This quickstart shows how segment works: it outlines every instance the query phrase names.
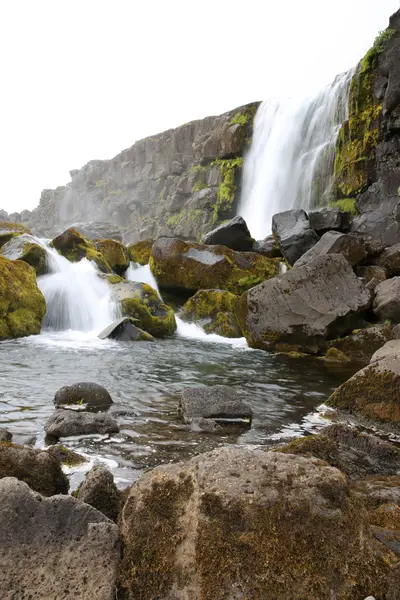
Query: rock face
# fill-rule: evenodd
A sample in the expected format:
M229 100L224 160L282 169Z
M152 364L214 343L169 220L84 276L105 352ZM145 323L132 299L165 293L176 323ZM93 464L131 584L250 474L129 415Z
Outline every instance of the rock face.
M281 276L262 283L241 296L236 308L236 312L241 329L249 345L259 349L297 350L315 353L324 346L326 339L343 335L356 327L360 313L368 308L371 302L370 293L355 275L346 259L340 255L328 255L319 257L301 267L297 267Z
M78 231L82 236L89 240L99 240L110 239L122 242L122 236L121 232L118 227L114 226L110 223L106 222L93 222L80 223L75 223L70 226Z
M60 463L48 452L36 450L31 448L17 445L6 442L0 443L0 479L6 477L13 477L25 482L29 487L45 496L51 496L55 494L68 494L68 481L61 469Z
M23 234L13 238L1 247L1 255L10 260L22 260L32 266L35 270L37 275L44 275L47 271L47 255L45 250L42 246L38 245L33 237L28 234Z
M334 231L329 231L323 235L319 241L299 258L295 263L294 267L302 266L316 257L331 254L342 254L353 267L361 262L367 256L362 240L357 236L345 234Z
M183 320L191 322L196 322L208 333L215 333L224 337L235 338L243 336L238 324L235 313L235 308L238 300L237 296L227 291L221 290L200 290L186 302L181 311L180 316Z
M343 232L347 231L350 227L350 215L346 212L342 212L337 206L332 208L324 208L318 211L312 211L308 213L310 227L321 235L331 230Z
M209 245L222 245L238 251L248 251L252 250L254 242L249 231L246 223L242 217L238 216L225 223L203 236L202 243Z
M179 411L187 423L197 419L210 419L219 422L234 422L247 424L251 424L253 412L250 406L243 402L238 391L229 386L222 385L200 388L187 388L183 390L179 405Z
M0 586L3 600L51 599L57 600L113 600L115 596L116 579L120 556L120 542L118 528L102 514L88 505L68 496L57 496L47 499L31 491L27 485L12 478L0 480L0 569Z
M81 435L87 435L98 434L102 435L120 432L117 422L108 414L68 410L57 410L49 419L46 423L44 428L47 435L56 438L60 438Z
M317 234L311 229L309 220L304 210L290 210L274 215L272 221L272 229L283 255L292 266L307 250L308 250L318 242L319 238Z
M278 274L280 263L278 259L271 259L258 254L249 252L244 253L236 252L224 246L207 246L200 244L187 242L174 238L161 238L153 245L150 263L151 269L160 287L196 291L200 289L220 289L227 290L235 294L239 294L259 283Z
M130 263L130 257L127 249L121 242L110 239L104 239L96 242L96 250L100 252L113 271L121 276L128 268Z
M375 288L375 296L373 304L373 309L376 315L381 319L389 319L400 324L400 277L394 277L394 278L384 281Z
M199 234L210 230L224 220L235 216L240 194L240 184L243 156L251 136L253 118L259 103L252 103L216 117L208 117L139 141L110 160L92 160L81 169L70 171L71 181L65 186L43 191L38 208L31 212L24 211L23 222L30 223L35 232L53 236L59 228L64 229L75 223L83 223L85 229L80 231L84 236L87 231L86 225L95 219L122 230L126 244L163 235L176 235L191 239L198 239ZM96 239L115 236L107 234L96 235Z
M356 498L351 495L346 477L337 470L316 459L251 449L223 448L196 457L186 463L163 466L143 475L132 487L122 513L121 526L125 547L121 573L121 584L128 599L145 600L158 597L164 600L204 599L222 600L230 598L289 600L295 598L340 598L346 600L366 597L368 593L384 595L387 587L386 566L380 566L372 551L373 541L369 536L364 513Z
M114 322L103 330L98 336L101 339L112 339L120 341L153 341L154 339L150 334L135 326L134 319L127 317L122 317Z
M64 386L57 391L54 398L54 403L56 407L72 405L80 406L89 409L105 410L109 408L113 402L109 392L102 386L96 383L88 382L81 382L68 386Z
M85 479L74 493L74 496L83 502L90 505L99 511L113 521L117 520L120 502L120 494L114 482L112 474L109 470L103 467L95 466L87 474Z
M76 230L70 228L52 240L52 245L59 253L72 262L77 262L84 258L86 258L91 261L95 262L99 269L105 273L111 273L111 268L101 253L97 251L94 245L87 240Z
M0 340L10 338L16 338L40 333L42 322L46 309L45 299L37 286L35 270L24 261L13 261L0 257Z

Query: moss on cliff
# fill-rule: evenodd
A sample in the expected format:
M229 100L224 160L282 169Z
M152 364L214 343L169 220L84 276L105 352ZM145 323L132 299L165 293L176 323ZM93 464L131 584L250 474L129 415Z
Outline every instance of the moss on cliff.
M218 188L217 197L217 201L214 205L213 210L213 222L216 223L225 217L226 213L228 213L228 217L234 205L237 188L238 177L243 164L243 157L232 159L218 159L211 164L211 166L218 166L221 174L221 181Z

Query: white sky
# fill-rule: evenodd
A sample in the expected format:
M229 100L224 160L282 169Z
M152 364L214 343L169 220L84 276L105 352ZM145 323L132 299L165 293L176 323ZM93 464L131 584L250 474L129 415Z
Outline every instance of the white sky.
M42 189L65 184L69 179L69 170L80 167L91 159L111 157L141 138L204 116L221 113L248 102L285 94L292 95L328 84L335 75L353 66L369 48L378 32L386 27L390 15L400 7L400 0L148 0L0 0L1 111L0 164L2 169L0 207L10 212L37 206Z

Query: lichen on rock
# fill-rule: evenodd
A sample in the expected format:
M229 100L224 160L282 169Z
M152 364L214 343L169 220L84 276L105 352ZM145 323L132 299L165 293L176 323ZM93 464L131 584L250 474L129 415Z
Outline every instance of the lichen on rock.
M102 240L99 240L95 245L96 250L102 255L107 263L115 273L121 275L128 269L130 262L130 257L127 249L121 242L110 239L106 239Z

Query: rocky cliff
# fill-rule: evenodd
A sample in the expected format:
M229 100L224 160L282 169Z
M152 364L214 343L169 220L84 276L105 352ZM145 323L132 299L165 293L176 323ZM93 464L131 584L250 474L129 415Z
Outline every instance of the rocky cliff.
M208 117L139 141L110 160L92 160L81 169L70 171L71 180L67 185L42 192L39 205L35 210L9 216L13 220L28 223L36 234L52 235L76 222L105 221L119 226L124 235L125 241L130 242L162 234L182 236L195 239L202 233L234 215L239 197L240 177L244 153L249 144L253 119L259 103L252 103L216 117Z

